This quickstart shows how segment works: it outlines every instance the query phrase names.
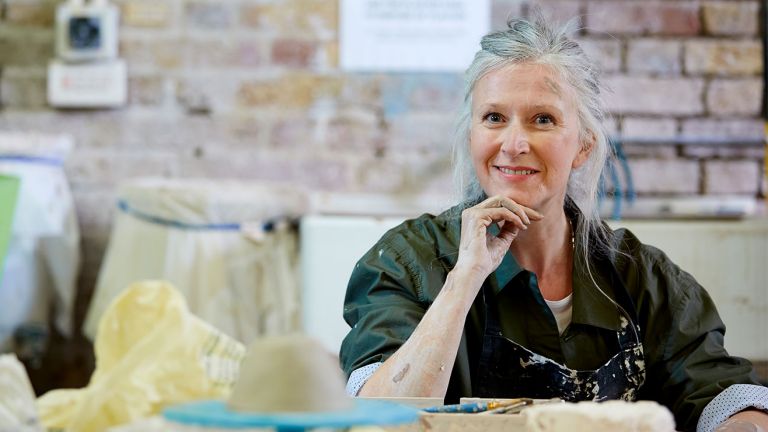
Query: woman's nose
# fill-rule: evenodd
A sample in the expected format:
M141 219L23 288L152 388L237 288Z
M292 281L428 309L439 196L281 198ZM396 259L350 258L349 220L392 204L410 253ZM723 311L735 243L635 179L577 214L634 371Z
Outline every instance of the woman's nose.
M502 135L501 151L511 156L527 153L530 150L529 137L524 128L511 122L507 127Z

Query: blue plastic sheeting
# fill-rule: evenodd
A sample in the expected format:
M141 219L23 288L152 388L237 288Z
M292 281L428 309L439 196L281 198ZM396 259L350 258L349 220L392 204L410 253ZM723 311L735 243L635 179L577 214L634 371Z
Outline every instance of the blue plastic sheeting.
M358 425L392 425L410 423L417 421L419 411L413 408L388 402L356 399L354 408L349 410L318 413L294 413L276 414L248 413L232 411L228 409L224 401L207 401L193 402L174 406L164 410L163 415L167 420L179 423L230 429L264 427L273 427L279 430L301 430L317 428L345 428Z

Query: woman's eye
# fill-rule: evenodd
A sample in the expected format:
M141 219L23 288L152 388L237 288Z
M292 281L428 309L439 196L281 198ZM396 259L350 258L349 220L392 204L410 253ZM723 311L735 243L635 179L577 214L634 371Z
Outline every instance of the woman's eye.
M485 120L492 123L498 123L502 121L503 120L502 116L498 113L490 113L485 115Z
M537 124L544 125L550 125L554 123L554 119L550 115L544 114L540 114L535 117L535 121Z

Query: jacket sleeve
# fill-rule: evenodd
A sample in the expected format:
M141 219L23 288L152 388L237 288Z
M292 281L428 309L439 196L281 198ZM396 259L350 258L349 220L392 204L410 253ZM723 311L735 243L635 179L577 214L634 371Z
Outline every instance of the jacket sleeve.
M675 265L660 251L654 249L653 257L643 261L648 264L644 270L646 298L641 309L645 309L645 322L644 344L648 361L646 384L641 391L641 398L655 400L667 406L674 414L678 430L694 430L704 407L721 392L733 384L759 384L751 363L745 359L730 356L724 347L725 326L719 316L711 298L692 276Z
M413 332L425 313L428 305L424 298L422 287L423 282L417 267L415 253L404 248L398 252L385 241L381 241L360 259L353 271L347 288L343 316L351 329L342 344L340 352L341 365L348 378L355 369L378 362L383 362L397 350Z

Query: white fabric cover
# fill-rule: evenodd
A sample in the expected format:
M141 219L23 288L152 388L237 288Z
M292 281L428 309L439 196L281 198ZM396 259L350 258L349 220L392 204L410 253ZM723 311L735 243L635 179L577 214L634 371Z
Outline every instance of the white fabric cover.
M35 404L35 396L24 366L13 354L0 355L0 405L0 431L31 432L42 432L43 430Z
M118 198L129 208L117 211L109 243L84 326L84 333L93 340L99 318L112 299L133 282L146 279L166 279L182 290L191 312L228 335L246 344L258 336L291 332L299 329L299 302L297 233L285 222L302 215L307 200L303 191L288 186L249 182L220 180L138 179L123 185L118 192ZM240 229L201 228L209 224L240 224ZM277 222L274 229L268 232L262 230L264 222ZM178 226L173 226L158 220L171 221Z
M15 330L21 326L38 327L43 333L48 329L49 307L54 304L56 313L54 320L57 329L65 336L70 336L72 332L73 304L75 299L77 275L80 261L79 245L80 239L74 204L67 180L62 166L54 161L63 159L72 147L72 141L67 137L59 136L13 133L0 133L0 172L16 176L21 180L3 277L0 283L0 352L12 349L12 337ZM8 157L18 157L22 159L4 159Z

